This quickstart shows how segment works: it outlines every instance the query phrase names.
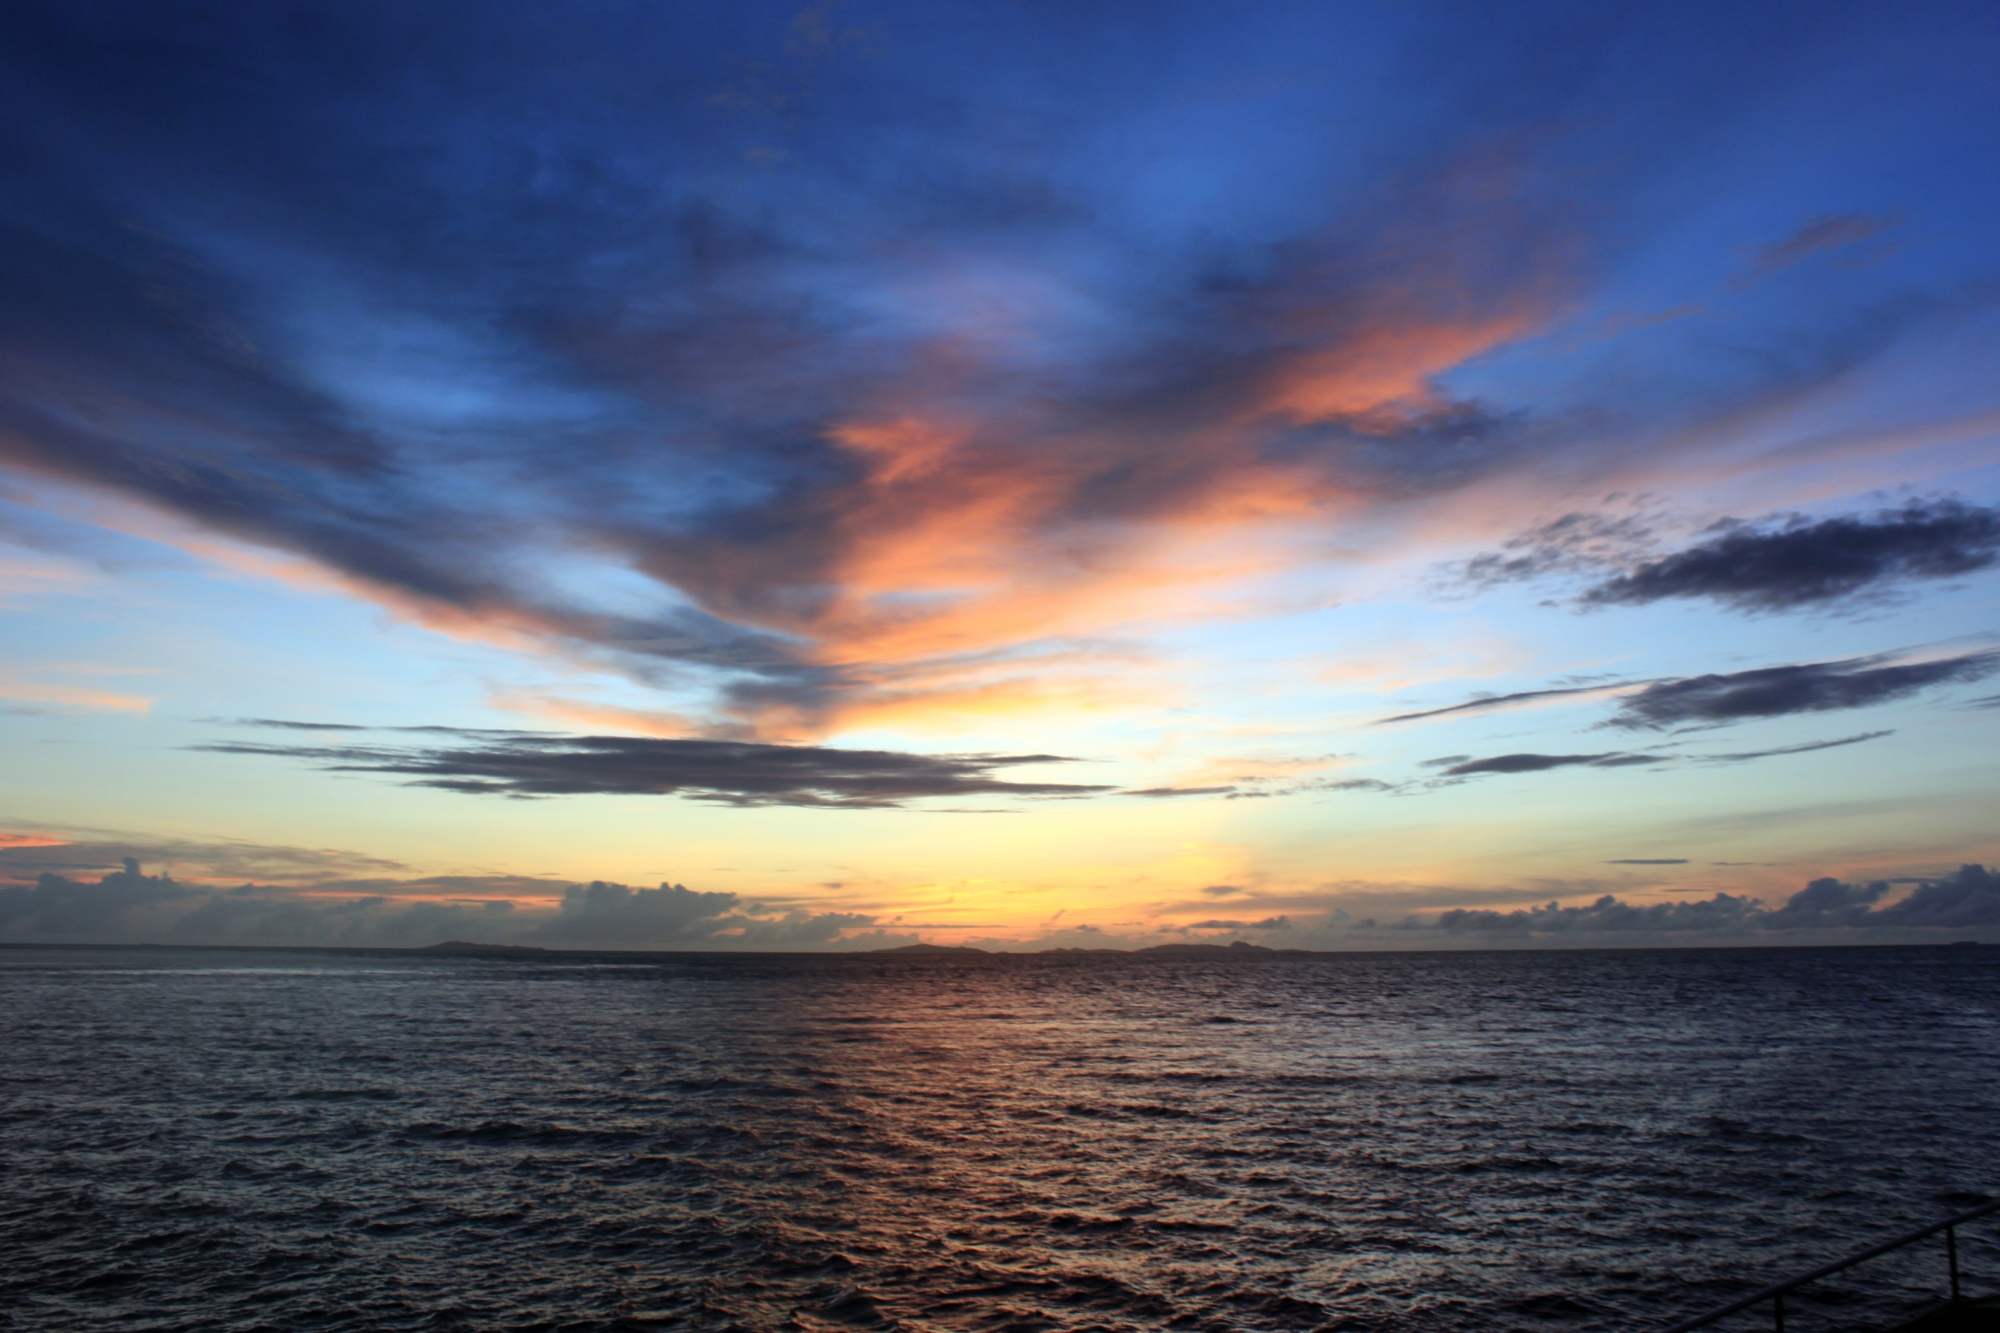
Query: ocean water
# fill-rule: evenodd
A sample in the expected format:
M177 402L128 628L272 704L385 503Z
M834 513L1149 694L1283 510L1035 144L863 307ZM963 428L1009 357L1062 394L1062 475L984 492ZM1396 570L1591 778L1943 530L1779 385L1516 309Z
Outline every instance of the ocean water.
M1 949L0 1326L41 1330L903 1329L908 1330L1646 1330L2000 1192L2000 949L1861 948L1200 958L663 957L643 964L237 951ZM1942 1247L1926 1247L1825 1282L1790 1309L1792 1330L1876 1328L1937 1296ZM1980 1224L1961 1240L1973 1288L2000 1290L2000 1227ZM1768 1328L1761 1312L1721 1327Z

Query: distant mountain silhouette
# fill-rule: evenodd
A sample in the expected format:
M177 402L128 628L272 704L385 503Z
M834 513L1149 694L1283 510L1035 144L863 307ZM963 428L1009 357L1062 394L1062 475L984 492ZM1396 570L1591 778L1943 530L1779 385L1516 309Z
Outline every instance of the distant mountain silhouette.
M512 957L547 954L549 950L540 947L511 945L485 944L454 940L439 943L413 951L431 955L466 957Z

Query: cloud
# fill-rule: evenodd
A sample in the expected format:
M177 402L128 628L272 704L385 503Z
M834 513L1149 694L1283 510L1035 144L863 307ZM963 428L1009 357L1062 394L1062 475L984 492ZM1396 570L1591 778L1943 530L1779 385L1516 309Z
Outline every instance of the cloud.
M1208 786L1206 787L1185 787L1179 788L1169 787L1127 790L1121 794L1152 798L1168 798L1186 796L1198 796L1233 793L1238 789L1233 786Z
M0 938L22 942L115 942L376 947L420 947L448 939L577 948L781 950L843 946L843 935L875 925L875 917L852 912L762 911L729 892L695 892L675 883L640 889L600 881L565 886L553 911L537 903L468 895L532 887L546 893L551 883L508 876L380 881L372 885L319 886L311 891L249 884L227 889L198 887L141 871L137 861L127 860L122 868L93 882L45 872L34 883L0 886Z
M137 862L127 859L122 870L107 875L91 885L44 873L33 886L19 885L0 887L0 932L16 938L25 936L78 937L92 935L109 922L130 916L156 917L159 909L186 902L200 891L175 884L171 879L143 875Z
M522 6L393 23L362 7L340 18L352 84L309 55L271 52L253 24L222 19L153 70L106 87L103 52L65 24L39 25L13 57L37 71L6 172L11 212L0 267L8 312L0 459L13 472L120 497L172 522L173 541L212 558L248 549L438 631L561 656L699 694L702 723L741 738L824 735L842 721L979 707L1069 707L1075 691L1035 666L1111 622L1228 613L1202 592L1297 559L1265 541L1279 527L1316 533L1363 497L1448 489L1504 453L1508 421L1446 386L1450 373L1561 318L1587 255L1568 200L1545 188L1542 144L1472 135L1411 155L1368 189L1301 181L1282 225L1245 224L1208 208L1141 208L1076 131L1178 106L1179 87L1071 80L1060 116L1031 115L994 140L988 108L1013 96L984 65L820 73L809 117L731 92L715 52L767 46L768 15L754 8L691 31L670 12L550 41ZM185 90L234 86L246 59L281 71L231 103ZM117 20L140 47L169 33L135 10ZM449 80L413 76L477 48Z
M1765 929L1864 928L1962 929L2000 925L2000 879L1981 865L1969 864L1942 878L1916 880L1917 887L1904 897L1884 904L1894 885L1908 880L1848 884L1833 878L1816 879L1789 898L1783 907L1764 916L1760 923Z
M1597 578L1575 598L1580 609L1644 605L1663 600L1704 598L1742 612L1767 613L1840 605L1883 595L1903 584L1957 578L1993 567L2000 558L2000 510L1950 497L1906 502L1902 507L1815 520L1799 515L1775 515L1753 521L1725 518L1708 525L1704 539L1677 552L1660 555L1662 519L1615 513L1574 512L1525 531L1493 551L1441 569L1441 592L1480 592L1507 584L1585 574Z
M1587 906L1565 907L1557 903L1506 912L1489 909L1451 908L1439 914L1434 928L1448 932L1545 934L1716 931L1743 930L1757 923L1764 914L1760 902L1720 892L1711 900L1632 905L1606 894Z
M219 743L195 747L209 752L302 759L328 771L404 775L415 785L465 793L524 797L572 795L672 795L728 805L893 809L912 799L973 796L1074 797L1110 791L1108 786L1005 781L992 772L1009 766L1074 762L1054 755L930 755L727 741L504 733L454 746L301 746Z
M644 889L600 881L567 885L554 905L448 892L527 882L518 878L382 881L377 892L306 891L253 885L218 890L183 884L130 863L93 883L47 872L31 885L0 886L0 938L15 942L228 944L274 946L421 947L447 938L565 948L647 950L845 950L913 944L912 927L855 912L764 909L728 892L699 892L671 882ZM2000 927L2000 877L1975 864L1950 874L1849 884L1830 878L1814 880L1774 910L1758 900L1721 892L1706 900L1631 905L1609 894L1575 907L1555 901L1519 910L1477 903L1521 901L1518 890L1431 889L1258 896L1230 893L1251 910L1290 909L1258 919L1201 917L1188 923L1123 934L1085 924L1028 940L976 939L971 944L1017 951L1044 948L1131 948L1196 931L1256 932L1268 941L1298 947L1407 946L1413 932L1530 941L1551 937L1697 935L1782 940L1795 931L1892 933L1892 939Z
M1217 919L1198 921L1186 924L1185 930L1197 930L1274 931L1290 929L1295 923L1287 916L1273 916L1259 921L1251 922Z
M1810 522L1796 517L1777 529L1738 526L1691 548L1642 564L1586 590L1579 599L1584 606L1640 605L1671 598L1708 598L1738 610L1771 612L1839 602L1901 582L1953 578L1992 567L2000 557L2000 510L1954 500L1912 502L1901 509Z
M172 867L184 878L238 882L248 879L306 885L378 877L407 868L399 861L337 848L305 848L232 839L177 839L107 830L54 827L31 834L12 834L0 839L0 879L32 879L46 871L69 874L110 870L133 860Z
M1920 883L1918 888L1900 900L1875 909L1856 924L1867 926L1888 926L1955 929L2000 924L2000 877L1978 864L1968 864L1941 880Z
M1980 680L2000 670L2000 651L1984 649L1946 657L1918 657L1910 652L1887 653L1821 663L1794 664L1694 677L1560 687L1481 697L1460 704L1377 719L1372 725L1422 721L1530 705L1552 699L1613 695L1621 696L1615 715L1602 725L1633 729L1696 725L1724 725L1739 721L1871 706L1910 697L1930 688ZM1798 749L1707 756L1719 762L1853 743L1887 733L1873 732L1857 737L1817 743ZM1470 758L1457 754L1421 761L1419 766L1441 768ZM1612 756L1570 756L1571 761L1609 760ZM1987 707L1990 701L1976 698L1970 706Z
M1690 756L1705 762L1729 763L1749 761L1769 757L1805 753L1856 744L1894 734L1893 730L1876 730L1847 737L1756 751Z
M1890 885L1880 882L1868 885L1850 885L1833 878L1822 878L1811 882L1802 890L1792 895L1781 910L1765 915L1764 925L1774 928L1797 928L1864 925L1873 912L1873 905L1889 892Z
M1637 757L1614 753L1571 755L1557 755L1526 753L1517 753L1464 762L1444 769L1441 775L1445 777L1459 777L1483 774L1513 774L1535 772L1576 765L1611 766L1631 761ZM1639 762L1652 762L1651 756L1642 758Z
M1666 865L1683 865L1691 863L1687 858L1625 858L1605 862L1612 865L1636 865L1643 866Z
M353 724L321 723L267 718L204 719L216 723L246 727L314 732L358 732L372 729L365 726Z
M1720 892L1708 900L1632 905L1607 894L1586 906L1564 907L1555 902L1525 910L1451 909L1439 914L1433 928L1452 933L1555 935L1581 933L1687 933L1739 934L1807 930L1962 930L2000 926L2000 877L1979 865L1969 863L1947 877L1917 880L1917 887L1902 899L1885 902L1894 887L1888 880L1852 885L1833 878L1816 879L1772 910L1759 900Z
M1866 215L1850 214L1825 216L1811 220L1790 236L1759 248L1752 256L1752 267L1758 274L1767 274L1794 265L1815 254L1867 240L1899 224L1902 219L1892 215Z
M1559 698L1581 696L1599 696L1629 686L1616 684L1563 687L1479 697L1464 703L1435 709L1396 715L1376 720L1372 725L1382 725L1503 709ZM1435 764L1446 760L1425 761Z
M1694 725L1724 725L1747 720L1866 707L1906 698L1936 686L1980 680L2000 669L2000 652L1988 650L1929 660L1899 662L1887 654L1819 663L1780 666L1658 682L1624 697L1609 725L1631 729L1655 729Z
M86 686L56 684L26 680L6 673L0 673L0 699L15 701L17 706L10 711L30 714L96 712L146 714L155 701L152 697L127 694Z
M742 902L736 893L691 891L680 885L664 883L654 889L632 889L622 885L598 881L566 888L558 915L535 929L534 938L555 943L598 943L615 940L660 940L713 934L718 921Z
M1272 799L1319 792L1383 792L1395 790L1395 785L1375 778L1358 777L1343 779L1309 779L1268 786L1253 790L1234 790L1223 798L1229 801L1248 799Z
M1733 33L1624 10L1566 41L1556 71L1539 20L1505 15L1472 31L1450 7L1412 9L1363 32L1309 6L1164 15L1142 42L1054 8L1024 16L905 6L892 60L818 59L790 74L769 7L645 7L552 33L535 5L341 6L326 43L273 43L254 6L213 11L192 38L168 12L128 3L96 25L55 18L23 25L8 53L19 133L4 161L0 463L145 513L180 547L372 600L416 624L669 687L697 733L735 740L827 737L858 721L915 726L966 715L1072 709L1137 686L1079 663L1095 634L1241 613L1243 580L1378 549L1379 522L1498 474L1602 476L1659 438L1646 394L1711 423L1844 373L1945 302L1907 301L1908 317L1822 309L1730 341L1729 364L1651 356L1640 392L1575 356L1493 369L1582 307L1608 256L1650 253L1685 220L1653 208L1669 142L1779 145L1733 124L1780 49L1850 49L1840 18L1790 16ZM1644 545L1643 520L1560 519L1476 578L1507 579ZM1873 234L1887 219L1821 218L1757 255L1763 269ZM1337 48L1371 71L1424 66L1426 97L1381 100L1369 79L1321 78L1314 53ZM1520 65L1502 122L1538 131L1495 133L1492 71ZM1629 78L1602 77L1630 49L1670 53ZM1611 218L1637 218L1656 235L1590 236ZM164 51L142 70L106 52ZM1151 170L1167 143L1182 170Z
M1691 763L1733 763L1813 752L1856 744L1895 734L1890 730L1878 730L1841 738L1747 752L1711 754L1670 754L1655 752L1609 752L1575 755L1516 753L1454 764L1441 772L1440 779L1464 778L1486 774L1522 774L1583 765L1601 769ZM1624 861L1611 864L1664 864L1669 862Z
M1641 515L1577 511L1540 524L1502 543L1500 551L1483 553L1461 563L1439 568L1438 590L1448 595L1483 592L1504 585L1536 581L1555 576L1596 572L1608 566L1625 565L1654 550L1659 543L1655 522Z

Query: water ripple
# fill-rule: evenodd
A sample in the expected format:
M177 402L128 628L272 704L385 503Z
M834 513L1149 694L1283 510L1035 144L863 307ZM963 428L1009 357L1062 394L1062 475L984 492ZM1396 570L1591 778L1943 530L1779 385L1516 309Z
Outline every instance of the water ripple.
M13 1259L0 1279L0 1327L150 1330L1091 1330L1586 1330L1651 1327L1934 1216L2000 1184L2000 950L1910 949L1365 956L1261 960L690 958L626 966L246 952L0 950L10 1028L0 1080L0 1239ZM1801 1328L1884 1323L1936 1292L1939 1256L1919 1252L1821 1285L1793 1316ZM1961 1240L1968 1269L2000 1283L2000 1249L1989 1226Z

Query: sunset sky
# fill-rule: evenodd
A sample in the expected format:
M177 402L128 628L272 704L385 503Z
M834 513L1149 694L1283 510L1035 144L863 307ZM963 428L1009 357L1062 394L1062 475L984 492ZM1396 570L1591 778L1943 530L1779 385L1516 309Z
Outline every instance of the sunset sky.
M1958 868L2000 858L2000 22L1991 3L948 4L74 3L18 5L4 39L0 359L0 940L427 944L443 938L673 948L1047 947L1242 940L1301 948L2000 938L2000 885Z

